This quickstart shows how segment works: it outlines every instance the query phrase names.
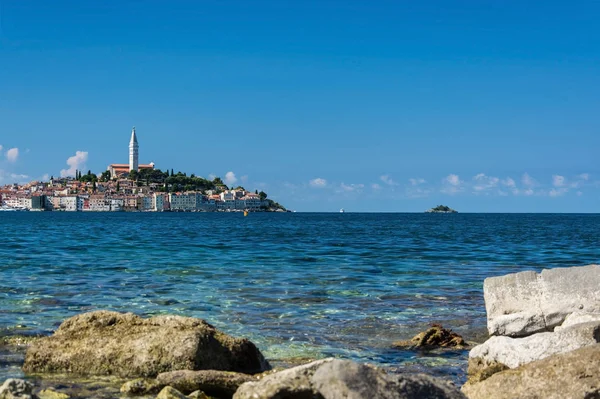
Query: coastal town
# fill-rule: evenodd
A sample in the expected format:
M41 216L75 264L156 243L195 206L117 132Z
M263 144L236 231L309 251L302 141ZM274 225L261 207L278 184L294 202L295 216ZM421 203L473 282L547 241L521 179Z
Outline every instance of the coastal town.
M129 145L129 164L110 164L106 171L98 175L89 172L76 171L75 176L56 178L52 177L47 181L35 181L25 184L12 184L0 187L0 211L27 211L114 212L127 211L162 212L166 211L185 212L259 212L263 211L286 212L285 208L276 202L268 198L265 192L256 190L251 192L242 187L229 187L218 177L210 180L180 172L156 170L154 163L139 164L139 146L135 128L133 128Z

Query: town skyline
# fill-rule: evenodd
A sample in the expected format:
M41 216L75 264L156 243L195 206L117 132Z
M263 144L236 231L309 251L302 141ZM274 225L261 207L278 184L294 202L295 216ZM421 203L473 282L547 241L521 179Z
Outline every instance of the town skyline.
M227 183L257 188L297 211L355 211L420 212L442 202L462 212L600 212L600 174L596 153L600 143L596 88L600 83L597 71L599 31L594 26L600 5L586 2L575 8L554 1L531 7L514 3L502 6L434 3L409 5L309 1L277 6L261 0L250 9L238 0L226 5L177 3L168 7L127 2L106 5L33 2L3 4L0 52L1 89L0 111L0 185L74 173L75 169L100 173L111 162L125 162L122 144L134 124L143 136L142 161L204 177L221 176Z

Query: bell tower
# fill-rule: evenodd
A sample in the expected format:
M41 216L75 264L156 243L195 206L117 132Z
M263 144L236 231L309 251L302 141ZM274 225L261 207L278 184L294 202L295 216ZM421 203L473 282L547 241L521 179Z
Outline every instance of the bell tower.
M135 127L133 127L129 147L129 170L131 171L133 170L138 171L138 165L139 147L135 131Z

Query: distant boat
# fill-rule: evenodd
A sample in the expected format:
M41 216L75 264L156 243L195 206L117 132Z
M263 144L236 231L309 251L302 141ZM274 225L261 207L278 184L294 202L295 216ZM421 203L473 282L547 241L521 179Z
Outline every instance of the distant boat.
M345 212L344 208L341 208L340 211L340 213L344 213Z

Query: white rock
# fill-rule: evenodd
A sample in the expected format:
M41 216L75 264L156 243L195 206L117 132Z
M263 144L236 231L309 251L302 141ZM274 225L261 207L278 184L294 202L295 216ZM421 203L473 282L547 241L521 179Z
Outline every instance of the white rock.
M554 354L569 352L587 346L593 345L600 342L600 322L581 323L553 332L539 333L525 338L514 338L502 336L496 336L492 337L484 343L473 348L469 354L469 358L482 358L486 364L501 363L512 369L534 361L543 359Z
M589 322L600 322L600 313L575 312L567 316L561 326L557 326L554 331L559 331L566 328L577 324Z
M528 271L496 277L488 278L484 281L484 295L488 324L489 335L525 336L544 331L552 331L554 327L561 325L568 315L575 312L600 313L600 264L579 267L547 269L538 274L532 271Z

